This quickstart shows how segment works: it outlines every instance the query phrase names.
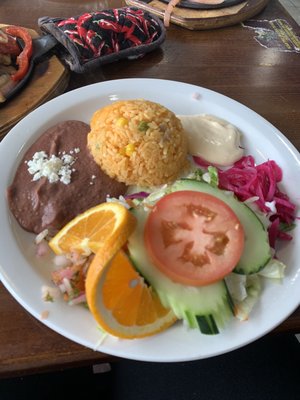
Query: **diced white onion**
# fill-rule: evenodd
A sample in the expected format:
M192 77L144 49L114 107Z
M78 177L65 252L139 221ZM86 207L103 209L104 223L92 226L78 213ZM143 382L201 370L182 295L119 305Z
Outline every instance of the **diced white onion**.
M45 256L49 253L50 249L47 242L44 240L43 240L37 244L36 249L36 255L37 257L41 257Z
M38 244L44 239L47 237L48 233L48 229L46 229L44 230L37 235L35 239L35 243Z
M54 258L54 264L58 267L66 267L70 265L71 265L71 261L64 255L56 255Z
M63 283L65 287L67 293L70 295L72 292L73 291L69 280L67 278L63 278Z

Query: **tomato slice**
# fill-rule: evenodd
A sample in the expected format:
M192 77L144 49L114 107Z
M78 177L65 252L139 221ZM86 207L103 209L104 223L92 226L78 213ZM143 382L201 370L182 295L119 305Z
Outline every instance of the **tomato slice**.
M144 238L147 251L155 266L162 272L174 281L183 284L195 286L207 285L220 280L232 271L240 259L244 246L244 232L241 223L231 208L225 203L216 197L206 193L190 191L176 191L161 198L150 212L145 225Z

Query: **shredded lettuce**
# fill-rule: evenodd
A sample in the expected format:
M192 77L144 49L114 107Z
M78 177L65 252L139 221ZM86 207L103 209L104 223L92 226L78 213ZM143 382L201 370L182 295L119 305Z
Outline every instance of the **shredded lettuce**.
M212 166L208 166L207 171L202 176L203 181L207 182L208 183L213 187L218 187L218 172L217 168Z
M233 273L232 273L225 277L225 281L230 294L234 302L240 302L244 300L247 296L246 283L247 277L248 276L239 274Z
M206 166L208 167L203 169L198 167L191 171L189 175L185 178L190 179L191 179L199 181L203 181L209 184L214 187L218 187L219 182L218 179L218 170L216 167L212 166Z
M246 276L245 288L247 295L243 300L239 301L234 301L235 307L235 315L239 320L244 321L248 319L251 312L253 308L257 302L262 290L261 277L256 274Z
M272 279L276 279L280 280L284 278L285 268L286 270L286 265L282 262L277 259L273 258L266 264L266 265L258 274L263 277Z
M142 203L144 203L145 207L147 205L151 205L155 203L160 199L167 194L171 192L171 186L167 185L163 185L163 186L154 191L149 194L149 196L144 199Z
M280 281L284 276L286 265L277 259L272 258L267 264L259 273L251 275L242 275L234 273L229 274L225 279L226 284L235 306L235 316L239 319L243 321L248 319L250 313L258 300L262 290L262 279L266 278Z
M205 171L200 168L196 167L198 168L194 168L186 177L188 179L192 179L197 181L201 181L203 180L202 177L205 172Z

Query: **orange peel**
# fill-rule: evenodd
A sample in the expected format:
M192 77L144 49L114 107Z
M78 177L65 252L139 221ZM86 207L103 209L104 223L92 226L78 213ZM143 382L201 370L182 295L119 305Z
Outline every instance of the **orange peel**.
M110 334L122 338L129 339L140 338L156 334L170 327L177 319L173 311L164 307L155 291L147 285L142 276L137 272L126 254L111 243L107 243L107 248L98 251L89 267L86 280L86 293L88 305L95 319L101 328ZM115 254L112 253L117 250Z
M67 224L50 240L49 245L56 254L64 254L74 252L84 255L88 255L92 253L96 253L99 249L103 247L107 240L125 243L127 239L136 226L136 219L122 204L115 202L105 202L89 209L72 220Z

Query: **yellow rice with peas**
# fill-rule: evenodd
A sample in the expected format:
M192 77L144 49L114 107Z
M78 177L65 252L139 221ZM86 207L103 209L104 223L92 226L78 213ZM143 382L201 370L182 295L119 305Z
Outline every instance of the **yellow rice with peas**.
M144 100L129 100L115 102L95 112L91 121L91 131L88 136L88 146L97 164L111 177L128 185L155 186L174 181L178 178L187 165L187 138L180 121L173 112L159 104Z

